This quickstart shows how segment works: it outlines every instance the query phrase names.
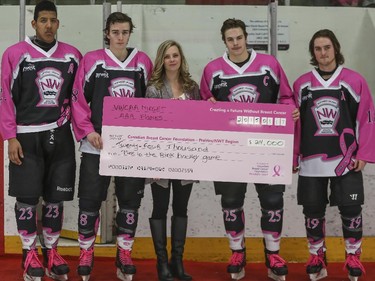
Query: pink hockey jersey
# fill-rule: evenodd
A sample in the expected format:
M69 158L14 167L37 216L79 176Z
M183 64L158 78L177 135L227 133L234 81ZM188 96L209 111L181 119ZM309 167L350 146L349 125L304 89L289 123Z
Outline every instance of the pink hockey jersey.
M78 70L74 84L72 110L72 121L74 133L78 142L94 131L101 133L102 123L103 101L105 96L110 96L124 98L141 98L145 96L147 82L150 77L152 69L152 62L148 56L143 52L133 49L128 48L129 55L124 62L119 61L109 49L101 49L89 52L84 56Z
M81 56L80 52L75 48L62 42L58 42L47 52L36 45L32 43L31 39L27 37L25 40L9 47L3 54L1 64L0 128L0 132L4 140L16 137L17 133L39 132L53 129L58 127L70 120L70 103L74 79Z
M294 97L286 76L280 64L273 56L265 54L258 53L252 50L250 59L246 64L241 67L230 61L226 52L223 56L212 61L205 66L200 86L201 94L202 98L206 100L212 97L219 101L245 102L254 103L272 103L295 104Z
M300 175L307 176L327 177L344 175L352 169L355 159L363 160L369 162L375 162L375 116L373 100L367 83L361 75L340 65L329 80L324 80L315 69L303 75L296 80L293 86L295 96L300 108L300 119L301 123L297 130L296 137L300 143Z
M204 70L200 85L200 91L202 98L206 100L213 96L218 101L244 102L251 103L276 103L296 105L295 99L284 71L278 61L272 55L258 53L252 50L250 60L241 67L230 61L227 53L220 57L208 63ZM293 157L293 165L297 166L296 157ZM295 145L294 147L294 154L297 153Z

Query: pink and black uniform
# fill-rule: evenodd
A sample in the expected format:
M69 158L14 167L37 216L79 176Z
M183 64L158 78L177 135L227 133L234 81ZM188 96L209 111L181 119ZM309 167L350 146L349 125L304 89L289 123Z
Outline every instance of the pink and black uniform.
M352 170L354 159L360 159L369 162L375 162L375 148L372 141L375 137L374 126L374 109L370 91L366 82L360 74L346 68L339 66L330 79L325 81L315 69L301 76L294 84L294 91L300 107L302 128L299 134L301 138L300 155L300 175L308 177L333 177L345 175Z
M118 60L109 49L102 49L88 52L83 58L78 71L74 85L74 96L72 105L73 127L76 139L81 142L80 151L82 152L78 193L79 201L79 214L78 225L81 253L92 256L99 219L99 212L102 201L106 200L107 192L111 177L99 175L99 150L92 146L86 138L88 134L94 131L101 134L102 123L103 101L105 96L109 96L121 98L144 98L146 90L146 84L152 70L152 62L146 54L136 49L128 48L128 57L123 61ZM145 178L115 177L115 190L119 206L116 218L117 234L117 243L119 248L126 250L126 254L131 252L138 220L138 211L143 195ZM92 267L79 265L78 270L79 275L89 275ZM132 267L130 274L134 274L136 268Z
M255 52L252 49L248 59L242 63L238 64L231 62L227 53L220 57L212 61L205 67L200 86L202 99L209 100L212 96L218 101L222 101L256 103L270 103L295 104L294 98L286 76L278 61L272 56ZM245 226L243 206L246 191L247 183L220 182L214 182L215 192L222 195L221 200L225 227L232 252L241 254L245 252L244 233ZM260 200L262 214L261 221L261 226L264 237L266 255L274 255L276 257L280 248L280 240L282 228L283 214L283 193L285 190L285 185L254 184ZM287 268L283 267L284 272L280 272L279 276L287 274ZM228 268L228 273L233 269ZM267 258L266 263L270 260Z
M252 51L248 61L244 65L240 66L230 61L226 52L223 56L212 61L205 67L201 82L201 96L206 100L213 96L217 101L245 102L252 103L272 103L295 104L291 90L286 76L282 68L276 59L272 56L265 54L258 53Z
M1 102L0 129L4 140L15 138L17 134L41 132L52 130L61 127L70 120L70 103L73 81L81 55L77 49L67 44L61 42L57 42L47 51L36 45L27 37L25 40L10 47L5 51L2 58L1 73ZM35 191L31 190L24 190L19 192L25 192L29 191L29 195L35 195ZM15 190L15 196L19 196Z
M371 163L375 163L375 148L373 142L375 138L375 115L374 106L370 91L366 81L360 74L342 66L338 66L329 79L325 81L316 69L304 74L297 79L292 87L300 108L300 126L297 130L296 137L300 142L300 169L298 183L298 203L304 207L305 222L310 254L314 257L318 256L325 260L325 214L327 202L332 206L338 206L341 216L346 249L346 255L359 257L361 251L362 233L362 210L361 206L364 202L364 190L362 173L354 171L353 167L356 160L361 160ZM328 199L327 185L330 185L331 192ZM359 270L356 274L360 274Z
M84 139L94 128L96 132L101 133L102 119L103 100L105 96L125 98L141 98L145 96L146 87L146 83L152 71L152 63L146 54L136 49L128 49L129 54L124 62L119 61L109 49L99 49L99 50L88 52L84 57L78 72L74 87L74 102L73 106L74 114L73 126L75 135L78 141ZM81 152L90 152L85 150L84 144L82 143Z
M27 263L31 256L36 256L36 241L37 231L36 206L39 201L39 197L43 196L42 219L44 243L43 245L44 265L53 274L65 274L70 270L64 260L56 252L57 244L62 227L63 213L63 201L72 200L74 192L76 165L75 160L75 148L70 126L72 89L75 76L81 56L80 52L75 48L67 44L56 41L48 44L33 37L7 48L2 57L1 70L0 131L3 138L9 142L19 142L24 156L21 160L22 165L17 165L9 161L9 195L17 198L15 210L18 231L22 240L23 254L23 265L27 274L31 276L43 276L43 271L39 265L35 266ZM52 255L57 258L51 260Z
M2 58L1 71L0 131L4 140L15 138L20 142L25 155L20 166L10 163L9 195L22 198L39 198L39 196L55 201L72 200L74 192L75 168L74 144L69 126L71 114L70 102L72 94L72 88L74 79L81 56L77 49L67 44L55 41L47 51L33 42L34 38L28 38L10 47L5 51Z

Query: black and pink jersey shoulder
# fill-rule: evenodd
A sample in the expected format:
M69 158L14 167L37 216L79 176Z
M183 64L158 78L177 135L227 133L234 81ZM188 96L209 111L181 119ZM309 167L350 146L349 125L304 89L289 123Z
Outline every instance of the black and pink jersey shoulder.
M368 162L375 162L375 148L374 144L375 136L375 116L373 100L367 83L363 77L355 71L339 66L330 79L324 80L315 69L303 75L296 80L293 86L295 96L300 108L300 119L301 123L296 136L300 141L300 175L305 176L331 177L344 175L351 170L356 159Z
M151 74L152 68L152 62L146 54L134 48L128 48L129 54L125 61L119 61L109 49L101 49L89 52L84 56L78 70L74 85L72 111L73 109L73 127L76 138L79 141L94 131L101 133L102 122L103 102L105 96L110 96L124 98L141 98L145 96L146 88L146 84Z
M212 97L219 101L245 102L252 103L274 103L295 104L294 97L286 76L280 64L273 56L265 54L258 53L252 50L249 61L241 67L230 61L226 52L223 56L212 61L205 67L201 81L200 88L202 98L206 100Z
M5 140L16 137L16 133L22 133L37 132L49 130L59 127L70 120L70 102L72 94L72 88L75 76L81 56L80 52L72 46L58 41L49 51L45 51L36 45L27 36L26 40L9 47L3 54L1 64L0 130L2 135Z

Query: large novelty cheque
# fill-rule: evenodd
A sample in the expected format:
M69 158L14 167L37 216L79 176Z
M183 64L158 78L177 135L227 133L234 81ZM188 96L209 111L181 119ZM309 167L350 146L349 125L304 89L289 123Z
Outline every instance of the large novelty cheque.
M100 156L100 175L154 178L162 178L211 181L247 182L278 184L290 184L292 180L292 164L294 124L292 118L293 107L286 105L221 102L155 99L122 98L106 97L104 102L102 135L103 141L103 149Z

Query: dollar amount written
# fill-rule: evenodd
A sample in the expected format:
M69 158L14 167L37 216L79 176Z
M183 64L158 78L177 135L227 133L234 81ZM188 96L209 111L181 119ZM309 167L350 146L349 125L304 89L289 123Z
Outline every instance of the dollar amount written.
M256 138L252 138L247 141L248 146L257 147L284 148L285 146L285 140L281 139L266 139Z

